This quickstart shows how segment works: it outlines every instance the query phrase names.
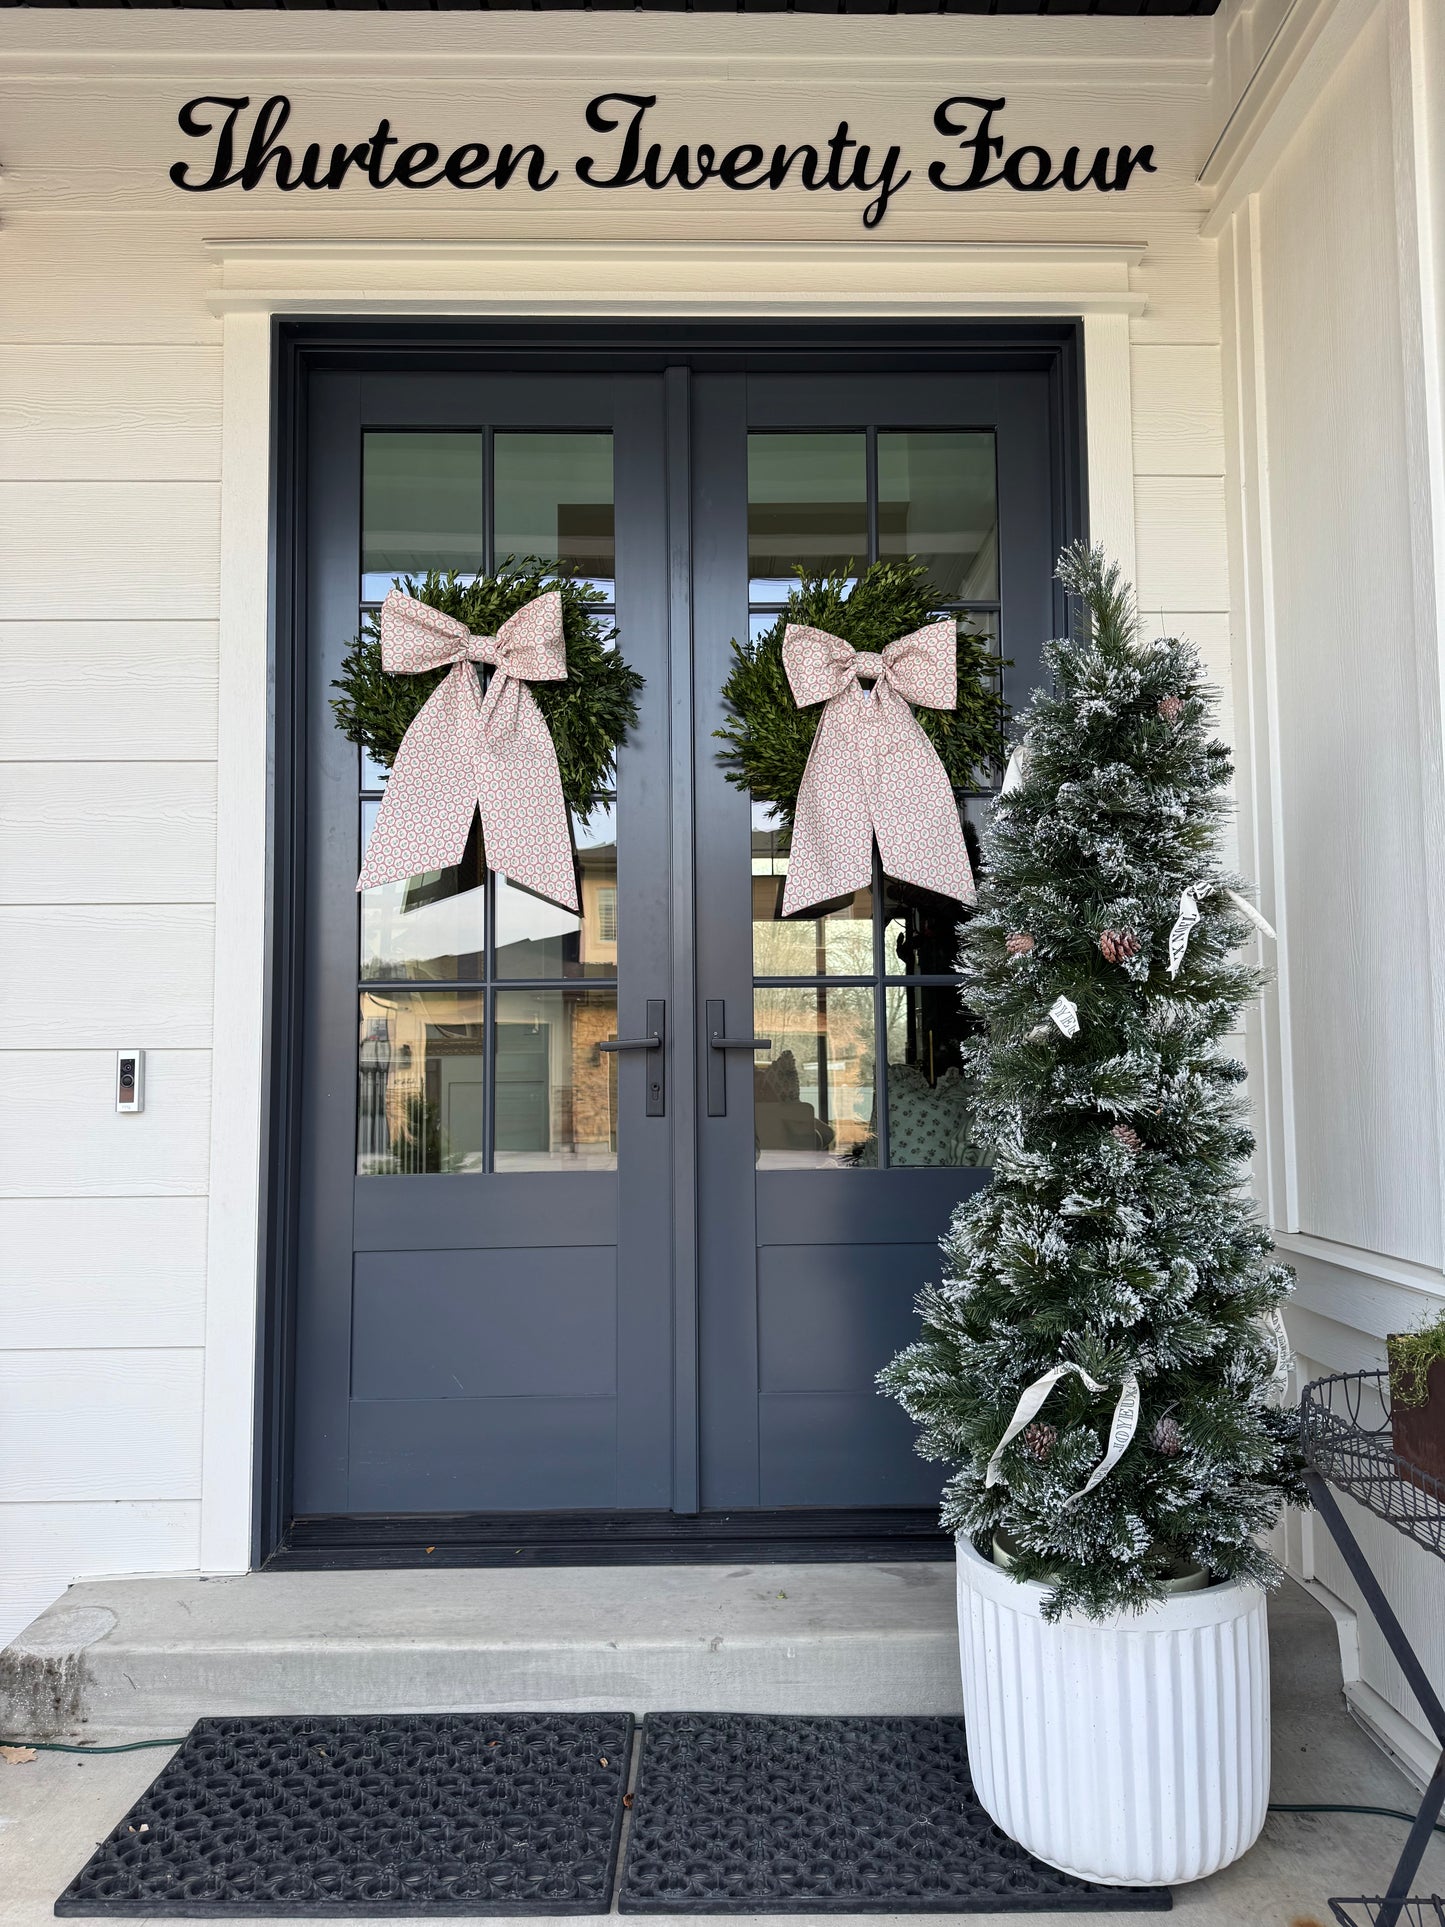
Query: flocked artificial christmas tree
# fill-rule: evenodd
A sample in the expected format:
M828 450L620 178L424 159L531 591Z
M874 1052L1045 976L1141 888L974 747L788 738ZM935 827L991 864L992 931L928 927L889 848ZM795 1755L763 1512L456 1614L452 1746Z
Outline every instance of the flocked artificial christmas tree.
M945 1281L922 1297L923 1335L880 1378L923 1428L919 1450L957 1465L945 1489L943 1521L986 1550L998 1532L1014 1557L1013 1575L1053 1586L1046 1616L1074 1607L1094 1617L1161 1597L1164 1577L1185 1567L1270 1582L1276 1568L1257 1538L1302 1490L1293 1448L1294 1423L1276 1404L1285 1356L1278 1308L1291 1286L1243 1189L1250 1150L1242 1067L1220 1048L1262 980L1242 953L1257 917L1218 858L1230 757L1211 732L1211 696L1190 643L1139 640L1130 591L1097 549L1066 551L1060 576L1080 605L1078 637L1048 646L1054 693L1037 694L1026 718L1021 780L993 808L978 906L963 941L963 998L987 1028L973 1048L980 1136L995 1149L993 1182L959 1208L945 1243Z

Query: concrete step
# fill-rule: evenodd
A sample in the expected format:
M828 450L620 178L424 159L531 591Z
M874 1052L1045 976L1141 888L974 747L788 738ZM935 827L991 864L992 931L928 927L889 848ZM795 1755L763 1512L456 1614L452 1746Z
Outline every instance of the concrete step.
M869 1564L265 1573L213 1580L181 1575L77 1583L0 1655L0 1731L7 1737L56 1737L68 1732L183 1733L200 1715L354 1711L683 1709L835 1713L941 1713L961 1710L952 1563Z

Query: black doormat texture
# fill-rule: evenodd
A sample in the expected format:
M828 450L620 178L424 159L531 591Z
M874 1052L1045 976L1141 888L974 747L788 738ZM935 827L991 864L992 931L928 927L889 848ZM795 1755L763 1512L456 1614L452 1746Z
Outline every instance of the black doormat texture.
M415 1716L208 1718L197 1723L180 1749L56 1902L55 1914L180 1917L600 1914L610 1907L634 1724L628 1713L577 1715L505 1713Z
M991 1821L973 1795L962 1718L849 1716L825 1717L670 1713L646 1715L618 1906L623 1913L925 1913L1164 1911L1173 1905L1168 1889L1106 1888L1062 1874L1030 1856Z

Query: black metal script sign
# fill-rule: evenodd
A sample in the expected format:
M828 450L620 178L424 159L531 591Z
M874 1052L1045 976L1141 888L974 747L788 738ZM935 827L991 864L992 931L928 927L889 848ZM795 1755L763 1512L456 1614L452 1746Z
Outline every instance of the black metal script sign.
M726 148L709 141L665 143L653 138L648 118L657 105L656 94L615 92L598 95L584 108L589 151L556 164L538 141L487 143L471 139L448 149L425 138L404 144L386 117L354 144L284 141L293 110L288 96L275 93L253 109L250 96L204 95L185 103L177 118L182 134L208 144L204 158L172 164L169 179L185 193L209 193L229 188L334 191L355 177L377 189L504 190L514 185L540 194L556 186L564 168L586 188L607 191L634 189L694 191L712 182L734 192L777 191L791 182L808 191L859 195L864 228L879 227L893 199L915 178L900 146L860 139L843 118L826 140L768 144L746 139ZM940 102L932 115L934 131L952 144L953 152L926 164L929 187L951 195L1002 186L1017 192L1124 192L1135 174L1156 172L1153 145L1099 147L1089 156L1076 144L1057 152L1034 141L1011 147L996 125L1007 98L959 94Z

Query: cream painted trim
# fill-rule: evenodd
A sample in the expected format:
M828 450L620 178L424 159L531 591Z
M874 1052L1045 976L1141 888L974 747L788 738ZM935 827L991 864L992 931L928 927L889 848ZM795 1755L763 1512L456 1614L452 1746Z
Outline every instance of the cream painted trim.
M120 10L77 21L62 11L12 9L0 15L0 73L99 77L108 83L153 85L157 77L275 76L289 80L394 73L408 81L530 73L594 88L624 86L792 88L801 74L859 87L937 85L939 97L952 90L1014 85L1069 92L1096 87L1206 93L1213 77L1213 23L1207 19L1036 19L898 15L882 33L873 17L831 17L823 33L812 16L655 13L638 15L623 11L431 15L424 36L402 12L357 13L341 38L329 17L300 13L256 18L219 11L190 17L183 30L170 14Z
M1135 500L1129 316L1124 313L1089 313L1083 317L1088 518L1091 543L1102 544L1131 584L1136 581Z
M260 1211L263 1126L265 940L267 925L267 774L269 750L268 623L271 345L268 317L254 313L226 317L223 344L223 383L214 1008L202 1442L201 1569L208 1572L243 1572L251 1562L258 1295L261 1273Z
M1241 96L1197 179L1213 195L1213 204L1200 229L1205 237L1217 237L1250 194L1257 192L1294 137L1327 81L1381 0L1295 0Z
M1133 555L1129 316L1144 306L1127 284L1140 249L1116 245L992 249L839 244L748 247L420 244L207 242L222 274L223 376L216 944L200 1569L215 1573L244 1571L250 1562L264 1118L264 994L267 915L268 605L272 313L496 313L498 279L508 269L553 294L510 292L501 307L536 312L832 315L843 312L1085 316L1086 373L1094 431L1086 457L1092 528L1122 557ZM990 264L1013 279L1027 270L1029 294L960 292ZM397 296L387 279L413 289L445 282L459 271L478 292ZM838 294L867 261L868 302L847 311ZM568 271L590 292L559 302L554 282ZM657 295L680 264L698 291Z
M1019 316L1139 315L1147 299L1130 287L1131 271L1143 257L1143 245L1106 243L892 244L875 242L668 243L518 242L396 242L218 239L203 244L219 268L219 283L207 298L216 313L347 313L671 315L858 315Z

